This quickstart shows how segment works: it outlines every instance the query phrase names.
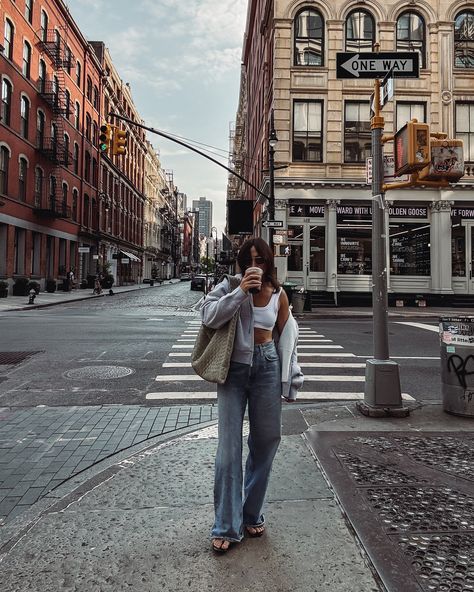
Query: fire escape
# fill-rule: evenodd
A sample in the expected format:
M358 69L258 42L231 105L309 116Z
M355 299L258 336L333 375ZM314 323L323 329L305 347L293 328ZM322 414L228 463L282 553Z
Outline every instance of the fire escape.
M71 218L71 208L67 203L67 195L63 194L62 179L62 169L70 165L72 158L69 148L69 144L66 140L64 118L69 118L70 112L70 103L65 86L65 69L69 70L75 66L75 59L67 45L67 28L63 27L53 30L41 31L41 37L38 43L39 49L50 58L53 68L53 77L48 80L39 80L38 92L43 99L47 103L53 114L49 134L44 131L38 133L37 142L37 150L52 163L51 175L47 187L36 188L35 195L35 211L37 215L50 218Z

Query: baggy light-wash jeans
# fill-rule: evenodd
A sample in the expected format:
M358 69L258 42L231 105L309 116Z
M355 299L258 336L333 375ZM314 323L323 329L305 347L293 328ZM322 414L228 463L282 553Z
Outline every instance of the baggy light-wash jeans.
M217 387L218 403L218 448L216 457L214 493L215 521L210 537L238 542L243 538L244 526L256 526L264 524L263 505L271 470L273 460L281 439L281 379L280 362L274 341L255 346L252 366L231 361L228 377L224 384ZM242 432L244 415L247 404L250 428L248 443L249 451L245 468L244 499L242 504Z

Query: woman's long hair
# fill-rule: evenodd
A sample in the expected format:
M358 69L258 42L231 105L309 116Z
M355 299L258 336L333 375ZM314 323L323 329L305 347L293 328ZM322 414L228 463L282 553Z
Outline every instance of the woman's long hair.
M237 261L243 275L248 267L252 266L251 254L250 253L252 246L256 249L258 256L262 257L265 265L263 275L263 281L268 281L273 287L276 292L281 287L276 277L276 273L273 254L272 250L266 241L261 238L257 237L246 240L240 249L237 257Z

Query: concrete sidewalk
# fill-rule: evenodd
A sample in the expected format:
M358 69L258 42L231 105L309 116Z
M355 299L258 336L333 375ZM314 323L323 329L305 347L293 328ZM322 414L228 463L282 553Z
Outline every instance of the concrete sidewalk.
M385 590L368 557L370 550L362 547L325 478L311 446L311 438L318 432L354 432L355 436L375 431L411 431L420 439L425 431L461 433L472 429L472 420L446 415L439 405L418 406L407 419L370 419L357 414L354 407L346 405L293 406L285 406L283 417L283 438L275 463L266 505L267 533L260 539L246 539L223 556L215 556L210 549L209 533L213 518L212 490L214 457L216 449L216 427L213 421L197 431L189 430L156 440L149 448L104 467L98 466L76 488L65 493L59 489L49 494L49 506L29 520L18 518L0 547L0 587L2 591L60 592L78 590L90 592L115 592L132 589L137 592L165 591L194 592L231 590L238 592L261 590L270 592L372 592ZM377 516L373 516L374 529L378 528ZM412 582L407 582L407 590L415 589Z
M91 289L81 289L77 288L68 292L58 290L54 293L40 292L36 297L34 305L28 305L28 296L12 296L10 295L6 298L0 298L0 313L21 310L28 310L46 307L94 298L99 298L108 297L109 289L104 289L101 295L93 294ZM153 286L146 284L135 284L127 286L112 287L114 294L119 294L133 291L154 289L164 285L179 282L179 279L172 279Z

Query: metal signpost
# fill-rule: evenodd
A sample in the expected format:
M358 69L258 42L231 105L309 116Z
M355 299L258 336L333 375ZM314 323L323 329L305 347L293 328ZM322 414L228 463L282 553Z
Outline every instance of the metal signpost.
M383 192L384 176L384 162L382 137L385 119L381 116L381 108L393 93L387 81L393 77L418 77L419 71L418 53L414 52L406 53L394 53L377 52L365 54L343 53L337 54L337 78L374 78L374 92L371 104L373 115L371 122L372 161L372 264L373 324L373 339L374 357L366 362L365 386L364 401L357 402L357 409L366 416L407 416L410 410L402 405L398 363L389 359L388 325L387 273L386 264L386 230L384 224L385 197ZM381 78L386 78L383 83L387 90L381 96Z

